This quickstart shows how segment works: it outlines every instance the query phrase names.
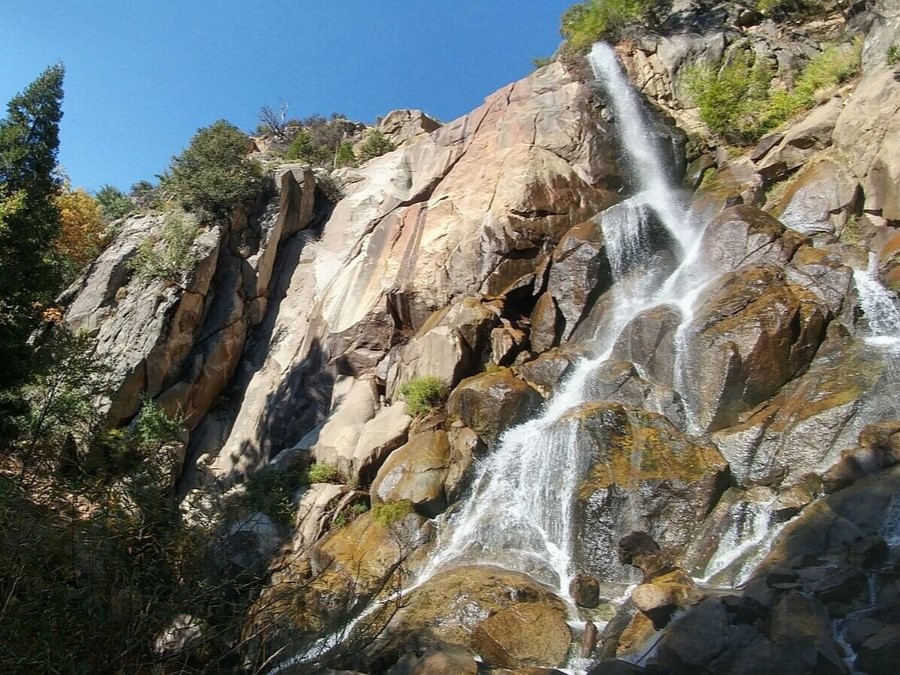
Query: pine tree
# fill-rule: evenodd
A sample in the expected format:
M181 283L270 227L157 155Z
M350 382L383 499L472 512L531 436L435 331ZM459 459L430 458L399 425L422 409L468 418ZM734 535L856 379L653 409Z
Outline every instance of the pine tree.
M14 194L16 200L15 207L6 209L0 229L0 351L4 364L0 371L0 397L9 400L11 392L26 379L30 371L31 351L27 344L28 335L38 324L42 310L59 290L59 270L53 255L53 244L59 230L59 215L55 202L60 182L56 172L64 72L63 66L59 64L48 68L21 93L14 97L7 106L7 117L0 121L0 189L7 200ZM0 401L0 419L8 416L8 408Z

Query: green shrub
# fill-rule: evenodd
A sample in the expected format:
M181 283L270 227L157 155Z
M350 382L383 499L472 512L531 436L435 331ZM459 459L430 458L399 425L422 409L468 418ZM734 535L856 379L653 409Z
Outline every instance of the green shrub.
M305 471L305 482L312 483L339 483L341 480L341 475L337 466L333 464L323 463L314 463Z
M686 88L699 110L701 118L713 134L726 142L741 145L753 142L765 131L769 98L769 86L770 74L764 63L754 63L751 53L743 50L717 71L709 68L699 68L688 71L686 78Z
M655 0L585 0L566 10L561 18L560 34L566 39L565 50L581 53L588 50L592 44L600 40L614 41L619 38L626 27L649 19L652 11L659 3Z
M352 504L349 509L350 513L355 517L360 515L369 511L369 506L366 502L360 501Z
M348 141L344 141L339 146L334 161L335 168L339 168L347 166L354 166L356 163L356 156L354 152L352 143Z
M887 62L889 66L893 66L900 63L900 43L895 43L890 46L887 52L886 56Z
M141 446L148 449L158 448L165 444L179 439L184 429L183 420L179 417L170 417L150 396L143 396L141 409L136 421L134 433L136 439Z
M187 210L194 211L218 221L227 220L236 206L257 196L261 190L263 173L261 166L258 162L247 157L249 138L233 125L225 120L220 120L208 127L200 129L192 139L188 148L172 160L169 173L164 179L165 184Z
M376 505L372 508L372 516L375 521L384 527L388 527L406 517L414 512L412 504L408 499L394 502L387 502Z
M103 220L107 223L117 220L127 215L134 210L134 205L128 197L115 187L108 185L104 185L96 192L96 199L100 206Z
M259 511L265 513L280 523L288 524L292 522L294 511L292 496L295 491L306 482L303 473L298 471L285 471L264 469L251 476L246 483L246 489L240 501L240 505L245 509L251 511Z
M449 389L446 383L438 377L430 376L425 376L411 380L402 386L399 391L400 396L405 400L410 414L415 415L424 414L442 405L449 395Z
M372 129L367 134L365 139L359 149L359 159L364 162L382 155L395 149L395 145L376 129Z
M139 247L135 255L126 263L140 280L163 280L174 282L179 275L188 271L196 260L197 252L192 248L200 229L195 224L185 222L184 217L170 216L163 227L161 237L149 237Z
M762 60L755 61L749 51L742 51L718 70L697 68L687 72L685 83L689 94L698 108L701 118L713 134L721 140L737 145L752 144L768 131L784 123L794 115L815 105L817 93L826 88L844 82L858 72L861 55L861 44L858 40L851 44L828 47L811 61L798 76L793 89L773 91L770 85L771 72Z
M293 161L300 161L315 165L322 165L328 162L331 157L331 153L328 149L314 144L311 133L305 129L301 129L295 136L285 155L285 159Z

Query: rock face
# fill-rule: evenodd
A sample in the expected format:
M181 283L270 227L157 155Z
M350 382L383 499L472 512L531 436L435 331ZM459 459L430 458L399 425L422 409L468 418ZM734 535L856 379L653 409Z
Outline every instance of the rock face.
M702 521L724 489L728 466L715 448L699 445L678 431L662 416L640 410L630 410L618 404L593 403L584 405L569 414L564 423L574 425L580 442L593 451L590 468L578 494L578 533L576 539L576 559L581 569L603 578L627 578L629 573L623 569L616 555L617 545L624 534L637 530L648 532L665 549L678 550L686 545L698 523Z

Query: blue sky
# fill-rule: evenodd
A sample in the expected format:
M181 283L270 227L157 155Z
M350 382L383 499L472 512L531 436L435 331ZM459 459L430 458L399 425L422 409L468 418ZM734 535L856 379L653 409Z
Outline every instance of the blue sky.
M75 184L93 190L108 182L126 191L138 179L153 179L184 146L198 128L225 117L246 131L255 128L263 103L277 109L280 100L287 101L291 118L342 111L352 119L368 122L394 108L420 108L446 122L469 111L496 89L529 73L533 58L551 54L559 44L559 16L575 0L296 0L287 2L172 0L57 0L4 0L0 24L0 102L3 106L47 66L61 60L67 68L59 160Z

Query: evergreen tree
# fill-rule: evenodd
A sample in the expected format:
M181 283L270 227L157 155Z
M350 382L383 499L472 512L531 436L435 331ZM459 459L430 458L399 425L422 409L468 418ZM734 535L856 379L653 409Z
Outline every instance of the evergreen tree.
M39 322L42 309L59 290L59 271L53 256L53 244L59 230L59 215L55 202L60 182L56 174L64 69L59 63L48 68L21 93L14 97L7 106L7 117L0 121L0 189L7 199L14 194L16 199L15 208L6 209L0 229L0 350L4 363L0 373L0 421L8 418L12 391L27 378L30 371L31 351L27 344L27 337Z

